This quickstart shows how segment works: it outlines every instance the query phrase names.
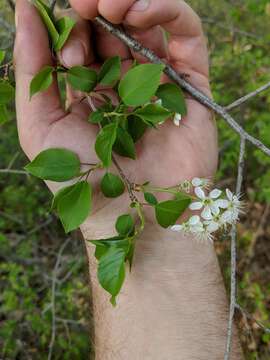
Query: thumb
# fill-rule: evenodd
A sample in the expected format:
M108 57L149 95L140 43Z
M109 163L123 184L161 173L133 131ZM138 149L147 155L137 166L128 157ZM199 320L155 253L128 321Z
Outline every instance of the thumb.
M38 13L33 5L26 0L16 0L16 36L14 52L14 57L16 84L16 105L19 134L21 143L26 153L31 157L40 147L49 130L50 125L56 120L64 116L65 113L61 106L59 92L56 79L53 84L47 91L36 94L30 102L29 98L30 84L33 77L46 65L53 65L52 53L50 47L47 32Z

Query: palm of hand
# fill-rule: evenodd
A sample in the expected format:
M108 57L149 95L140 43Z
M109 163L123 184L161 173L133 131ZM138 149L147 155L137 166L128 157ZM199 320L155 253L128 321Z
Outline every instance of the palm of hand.
M98 161L94 152L94 145L98 128L87 122L89 107L70 98L71 112L67 114L61 108L56 84L46 93L38 95L29 104L29 84L33 76L44 66L52 62L50 50L46 48L47 34L34 8L26 0L20 0L17 5L19 15L18 19L15 52L17 87L17 114L21 144L29 157L33 158L41 151L47 148L56 147L68 148L78 154L82 163L92 163ZM216 130L210 111L192 99L187 99L188 113L178 129L171 121L167 121L158 131L151 129L137 145L137 161L120 158L119 162L125 171L130 180L139 183L150 181L157 186L168 186L175 185L180 181L197 176L211 177L216 169L217 159L217 151ZM167 24L173 31L177 32L170 41L168 55L170 63L180 72L189 74L190 80L194 85L209 94L208 69L207 52L200 25L196 16L186 4L182 3L179 11L186 12L185 21L171 25ZM99 47L106 50L106 54L99 54L105 57L120 54L124 58L123 65L124 70L132 59L143 60L137 55L132 53L110 35L98 32L96 42ZM161 32L158 26L148 31L142 31L137 34L138 38L158 53L162 58L167 51L160 46L161 40ZM73 37L70 41L79 40L88 44L88 53L93 53L89 43L89 26L85 26L86 21L80 21L74 31ZM90 179L95 185L100 178L100 174ZM57 190L59 184L48 184L53 191ZM91 65L95 56L91 54ZM191 29L189 23L194 25Z

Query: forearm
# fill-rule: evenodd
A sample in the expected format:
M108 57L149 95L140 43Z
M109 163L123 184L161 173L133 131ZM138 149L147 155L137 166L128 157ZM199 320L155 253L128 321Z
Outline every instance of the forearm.
M135 259L132 273L127 275L125 286L119 297L117 307L113 308L106 293L100 287L96 279L96 263L94 259L92 246L88 246L88 250L93 291L95 331L96 360L130 359L135 360L148 359L193 360L191 359L210 360L222 359L225 348L228 313L228 306L223 282L215 253L213 247L210 243L199 243L197 240L164 230L155 225L148 224L141 238L137 243ZM241 359L242 357L236 334L233 343L233 350L231 359Z

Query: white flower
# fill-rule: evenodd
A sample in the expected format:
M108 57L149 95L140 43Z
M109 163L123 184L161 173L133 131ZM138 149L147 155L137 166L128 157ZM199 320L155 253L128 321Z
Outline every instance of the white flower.
M216 215L211 214L211 216L206 218L204 222L203 223L206 228L206 229L209 233L213 233L217 231L224 226L224 223L221 214L214 214ZM203 218L203 215L202 216Z
M175 225L171 227L171 230L175 232L190 232L194 233L200 231L200 230L203 226L203 224L202 224L199 216L197 215L193 216L186 222L179 225Z
M206 229L204 231L198 234L197 233L197 238L201 241L206 241L213 242L214 238L213 234Z
M170 230L171 229L174 232L179 232L188 233L190 230L189 224L190 223L187 222L183 223L179 225L177 224L178 225L171 226Z
M240 213L242 212L242 207L243 207L242 203L239 198L241 196L233 194L229 189L226 189L226 193L228 200L224 200L228 202L227 203L226 211L222 214L221 218L224 223L232 224L238 221Z
M159 99L155 101L155 104L162 106L162 99Z
M195 178L192 179L191 184L195 187L199 187L206 188L210 185L210 181L207 179L195 177Z
M182 118L181 114L176 113L173 120L174 124L175 125L179 127L180 126L180 122L182 119Z
M198 240L203 241L207 240L209 241L213 241L213 237L212 232L209 231L206 226L202 223L201 218L197 215L191 217L188 221L180 225L175 225L171 227L171 230L175 232L182 232L186 234L190 233L191 234L195 235Z
M217 189L212 190L209 195L210 196L206 196L205 193L201 187L196 187L194 191L197 197L197 198L202 201L197 201L190 204L189 208L194 211L203 209L202 214L201 214L204 219L211 219L212 213L214 214L218 214L219 212L219 201L218 204L216 199L218 199L222 193L222 191Z

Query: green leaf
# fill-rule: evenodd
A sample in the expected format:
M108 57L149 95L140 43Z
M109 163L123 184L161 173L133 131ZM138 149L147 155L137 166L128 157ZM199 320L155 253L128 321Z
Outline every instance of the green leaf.
M112 149L114 144L116 140L117 130L118 124L116 123L112 123L103 127L98 134L96 140L95 146L95 150L97 155L103 163L104 167L108 167L111 165L112 157Z
M149 204L153 206L157 205L158 203L157 199L152 193L146 192L144 194L145 201Z
M30 84L30 98L37 93L43 91L47 90L51 85L53 82L53 75L54 68L50 66L46 66L37 74L35 76L32 80Z
M6 53L4 50L0 50L0 65L4 60Z
M70 191L70 187L73 187L73 185L69 186L67 186L62 188L56 192L54 196L52 201L51 208L50 210L53 211L53 210L57 210L58 202L59 198L60 199L66 194Z
M115 301L116 297L119 293L124 282L125 276L125 260L126 254L124 250L120 248L115 247L111 247L107 253L103 256L100 259L98 267L98 278L101 285L104 289L112 295L111 300L112 305L116 305Z
M127 157L132 159L136 159L136 151L134 142L130 134L125 130L121 127L118 127L117 131L117 135L115 143L113 147L113 150L118 154L122 156Z
M162 122L169 118L172 114L168 110L157 104L148 104L143 107L138 109L135 111L135 115L141 118L147 125L151 126L155 126L161 122Z
M112 246L120 248L125 251L125 252L128 256L130 249L130 239L120 236L110 238L97 240L90 240L91 243L96 246L95 256L98 261Z
M0 104L3 105L10 103L14 98L15 96L15 91L13 87L9 82L0 80Z
M143 64L129 70L120 82L119 87L119 94L124 103L129 106L134 106L132 107L143 105L148 102L155 94L158 88L160 81L164 65L150 64Z
M106 173L102 179L101 182L101 190L104 195L105 196L109 198L114 198L119 196L123 194L125 190L125 186L123 182L120 177L111 173Z
M131 241L128 254L126 256L126 261L128 261L129 262L130 270L131 271L133 263L133 261L135 250L135 241Z
M92 189L90 185L87 181L81 181L71 186L58 193L57 197L55 201L57 211L66 233L68 233L76 229L86 220L90 213L92 205Z
M89 117L89 122L91 122L93 124L97 124L102 122L104 118L104 113L103 111L98 109L99 110L95 110L97 111L91 113Z
M132 115L128 117L128 131L132 138L135 143L142 138L147 128L147 124L141 120L142 119L138 117Z
M52 42L54 48L59 39L59 34L54 24L54 20L49 8L40 0L33 0L33 2L37 9L49 33Z
M44 180L49 180L59 182L67 181L78 176L80 172L80 160L76 154L69 150L57 148L53 148L44 151L39 154L32 162L28 164L25 168L29 173L35 176Z
M0 105L0 125L1 125L8 121L9 117L9 114L6 106L4 105Z
M175 224L179 217L182 215L189 205L191 201L189 197L185 199L181 200L169 200L164 202L158 203L155 207L156 218L158 223L163 227L166 228Z
M120 216L119 216L116 222L116 226L115 224L116 229L119 234L119 235L126 236L133 232L135 224L133 219L130 214L125 214Z
M119 80L121 73L121 61L119 56L115 56L106 60L102 66L98 76L98 82L103 85L112 85L117 81Z
M97 83L97 75L96 71L95 71L83 66L75 66L68 70L67 75L67 80L70 85L76 90L80 90L80 91L88 93L92 91L95 87Z
M63 17L56 22L56 27L58 31L59 34L59 38L57 42L54 47L54 50L57 51L61 50L61 49L64 45L68 39L71 32L76 23L72 18L68 17Z
M185 100L184 95L180 87L179 87L175 84L171 83L168 83L160 85L156 93L156 96L162 100L162 106L163 106L167 109L175 113L178 113L182 115L186 115L187 113L186 103Z

